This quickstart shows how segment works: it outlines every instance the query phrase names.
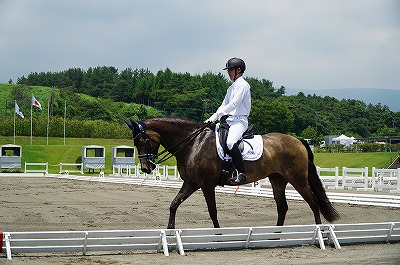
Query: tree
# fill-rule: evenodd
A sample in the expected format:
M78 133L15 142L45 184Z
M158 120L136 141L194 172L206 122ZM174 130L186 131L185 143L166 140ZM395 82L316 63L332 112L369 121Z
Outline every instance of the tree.
M304 139L308 139L315 140L317 139L317 131L311 126L309 126L301 132L300 137Z
M292 126L294 118L292 111L288 108L286 104L282 102L276 101L269 103L259 100L253 100L252 104L252 108L249 119L249 122L254 125L255 132L261 134L269 132L275 132L288 133L291 126Z
M380 128L378 132L377 131L378 136L394 136L395 134L395 130L392 128L390 128L386 125L385 125L381 128Z

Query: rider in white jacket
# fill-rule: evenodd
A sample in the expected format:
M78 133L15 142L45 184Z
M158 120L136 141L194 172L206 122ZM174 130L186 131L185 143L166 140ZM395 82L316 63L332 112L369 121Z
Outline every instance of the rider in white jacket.
M230 127L227 139L227 146L231 153L233 161L237 170L237 174L234 174L230 181L230 184L235 185L240 185L246 181L244 162L237 143L248 127L248 117L250 113L251 105L251 99L250 86L246 80L242 76L246 68L245 62L239 58L230 58L226 64L226 67L222 70L227 70L230 78L233 82L231 86L227 90L225 97L222 103L215 113L208 119L204 122L215 122L225 115L229 115L226 121Z

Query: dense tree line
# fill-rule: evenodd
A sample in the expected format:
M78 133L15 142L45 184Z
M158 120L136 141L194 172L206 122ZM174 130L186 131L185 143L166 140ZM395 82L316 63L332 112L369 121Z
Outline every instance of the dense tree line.
M103 120L109 122L117 122L127 116L135 114L141 118L152 116L142 110L141 115L139 110L128 108L133 103L148 106L158 109L161 115L174 115L199 120L203 120L215 111L221 102L230 83L223 74L207 72L203 74L192 75L188 73L174 73L169 69L161 70L154 74L146 69L134 69L128 68L119 72L115 67L101 66L85 70L80 68L73 68L60 72L51 72L31 73L27 76L18 78L17 83L23 87L28 86L40 86L55 87L60 95L52 100L54 116L62 116L63 112L62 104L66 99L70 101L69 116L81 120ZM276 131L293 134L307 138L320 139L325 135L339 134L343 133L359 137L400 134L394 125L400 126L400 112L394 114L387 106L367 104L358 100L340 100L330 97L322 97L300 93L295 96L285 96L285 87L275 88L270 80L247 77L252 93L252 110L250 119L257 133L262 133ZM93 96L95 100L83 99L82 94ZM121 114L120 108L126 109ZM117 104L130 103L125 105Z

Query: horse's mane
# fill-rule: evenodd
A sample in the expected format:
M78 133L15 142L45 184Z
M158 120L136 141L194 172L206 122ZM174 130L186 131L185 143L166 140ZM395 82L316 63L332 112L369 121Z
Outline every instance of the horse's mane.
M162 122L173 123L177 125L178 126L183 126L187 127L200 128L205 125L204 123L199 121L187 118L183 118L174 116L167 116L163 117L148 118L145 122L150 121L157 121Z

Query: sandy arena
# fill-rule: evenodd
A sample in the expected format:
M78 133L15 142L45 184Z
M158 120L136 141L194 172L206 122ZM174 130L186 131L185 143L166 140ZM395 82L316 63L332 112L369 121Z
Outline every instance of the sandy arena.
M170 203L178 190L172 189L147 187L123 184L115 184L46 178L1 177L0 231L8 232L17 231L65 231L72 230L79 231L94 230L141 229L166 228ZM400 244L371 244L365 245L343 246L340 251L328 246L324 251L316 247L275 248L251 250L223 251L187 251L185 256L181 256L173 250L168 258L161 253L149 252L122 252L97 255L90 253L83 257L81 253L15 254L12 261L8 261L3 253L0 259L0 264L127 264L297 264L400 264ZM217 193L218 215L222 227L248 226L264 226L275 225L277 216L275 202L270 198L225 194ZM395 208L364 206L355 206L344 204L334 204L341 216L337 223L400 222L400 208ZM202 193L198 191L187 200L178 210L176 224L177 228L189 228L212 227ZM311 210L305 202L288 200L289 208L285 224L291 225L314 224Z

